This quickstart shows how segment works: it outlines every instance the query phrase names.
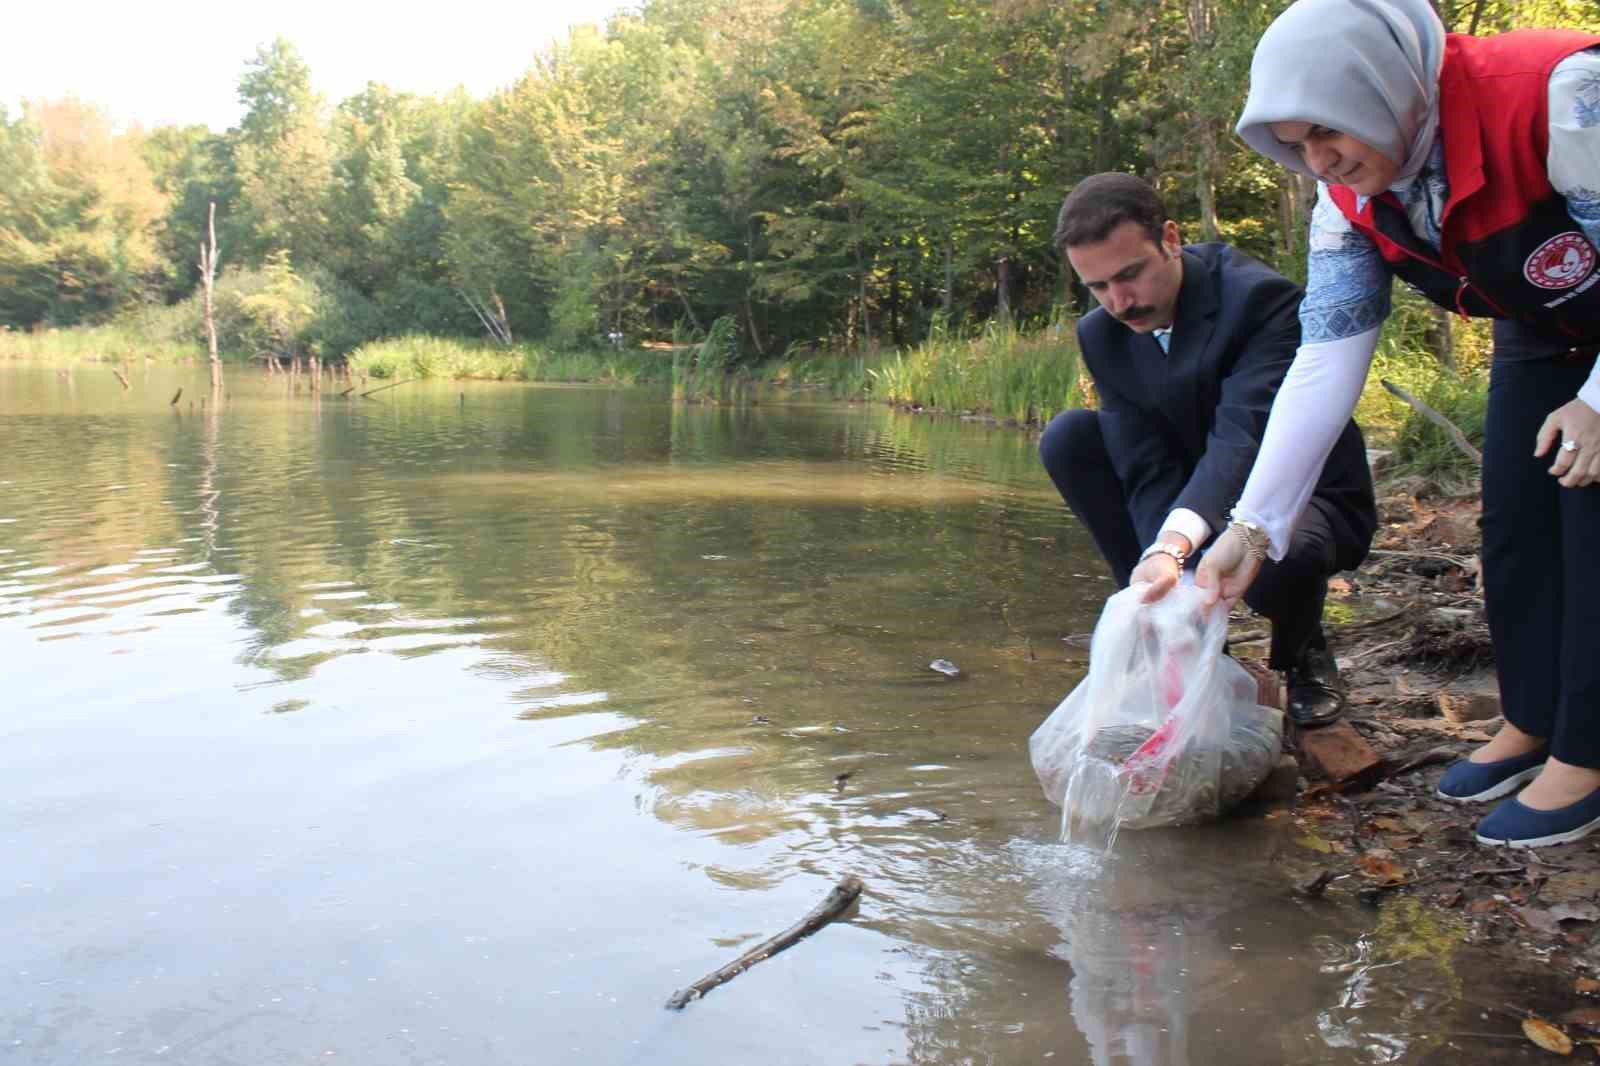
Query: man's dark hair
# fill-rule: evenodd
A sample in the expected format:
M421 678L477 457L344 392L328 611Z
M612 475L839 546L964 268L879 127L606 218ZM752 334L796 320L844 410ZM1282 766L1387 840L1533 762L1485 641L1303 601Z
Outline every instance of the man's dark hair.
M1081 180L1066 198L1061 208L1054 237L1056 245L1061 250L1105 240L1121 223L1132 221L1140 226L1154 243L1161 246L1163 226L1168 216L1160 196L1152 186L1135 176L1118 172L1105 172Z

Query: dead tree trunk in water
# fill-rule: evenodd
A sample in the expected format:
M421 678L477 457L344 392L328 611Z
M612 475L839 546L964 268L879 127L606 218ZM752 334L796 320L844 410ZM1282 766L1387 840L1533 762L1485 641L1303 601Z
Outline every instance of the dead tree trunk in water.
M214 315L213 289L217 260L217 245L215 233L215 205L213 200L209 205L208 218L208 239L200 244L200 266L204 297L204 317L208 347L211 389L214 395L220 393L222 386L222 370L219 356Z

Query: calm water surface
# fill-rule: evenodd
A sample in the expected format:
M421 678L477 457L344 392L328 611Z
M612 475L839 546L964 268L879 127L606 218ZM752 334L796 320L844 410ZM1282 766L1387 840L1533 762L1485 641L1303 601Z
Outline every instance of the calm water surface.
M1053 844L1056 821L1027 764L1026 739L1085 669L1061 635L1089 630L1110 587L1085 535L1066 518L1023 433L858 408L675 406L652 394L511 386L404 386L365 400L313 395L234 370L221 410L169 397L205 395L201 376L161 368L136 371L126 392L106 368L0 366L0 1036L0 1060L20 1063L395 1064L1213 1064L1537 1061L1486 1004L1516 997L1447 923L1403 902L1376 912L1292 899L1292 871L1316 867L1281 822L1258 814L1203 831L1127 834L1109 861ZM805 914L848 872L867 884L858 912L674 1014L665 997ZM963 669L953 681L927 668L938 657Z

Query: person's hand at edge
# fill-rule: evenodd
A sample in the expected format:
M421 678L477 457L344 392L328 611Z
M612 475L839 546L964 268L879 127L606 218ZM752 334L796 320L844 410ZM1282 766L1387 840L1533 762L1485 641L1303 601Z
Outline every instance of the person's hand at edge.
M1600 483L1600 414L1581 399L1574 399L1549 414L1541 427L1536 440L1535 457L1544 457L1559 440L1549 473L1558 478L1562 487L1575 488Z
M1221 601L1229 610L1251 585L1260 570L1262 561L1249 552L1244 538L1230 527L1215 541L1200 562L1196 575L1196 586L1205 591L1205 605L1209 607Z
M1163 551L1152 551L1139 563L1130 576L1130 586L1144 583L1148 585L1141 597L1141 603L1153 603L1164 597L1177 585L1182 573L1182 566L1176 557ZM1181 535L1168 533L1162 536L1159 542L1171 545L1186 557L1192 549L1189 540Z

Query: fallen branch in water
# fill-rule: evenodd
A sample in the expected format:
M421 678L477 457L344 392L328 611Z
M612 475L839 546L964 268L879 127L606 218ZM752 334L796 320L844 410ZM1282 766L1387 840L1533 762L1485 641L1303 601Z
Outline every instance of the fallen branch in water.
M125 390L131 389L130 382L124 373L119 369L113 367L112 371Z
M404 379L360 393L361 397L365 398L382 391L402 385L410 383L419 379Z
M1389 392L1408 404L1426 419L1443 429L1458 449L1471 458L1475 464L1482 464L1482 454L1471 444L1462 431L1444 416L1404 389L1385 379L1380 379L1380 383Z
M830 892L827 898L798 923L749 950L733 961L673 994L665 1004L667 1009L680 1010L712 989L732 979L756 963L774 955L821 928L841 915L859 896L863 887L861 880L854 875L847 875Z
M176 406L182 396L183 388L179 387L169 403L169 406Z

